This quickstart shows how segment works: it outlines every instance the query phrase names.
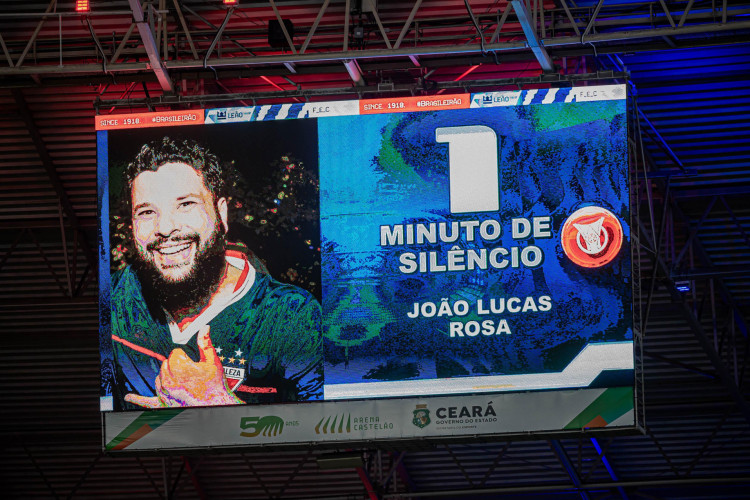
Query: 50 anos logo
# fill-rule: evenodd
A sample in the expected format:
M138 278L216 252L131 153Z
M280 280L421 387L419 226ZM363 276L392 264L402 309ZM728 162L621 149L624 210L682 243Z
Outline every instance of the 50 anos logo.
M261 434L265 436L275 436L282 433L284 426L284 420L277 416L266 416L262 417L242 417L241 419L240 426L244 431L240 433L241 436L246 437L254 437Z

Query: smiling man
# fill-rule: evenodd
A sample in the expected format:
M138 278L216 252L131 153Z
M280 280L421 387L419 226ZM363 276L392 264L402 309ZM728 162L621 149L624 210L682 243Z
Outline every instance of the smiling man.
M131 264L113 275L111 297L112 327L115 367L114 409L153 408L172 406L200 406L308 400L322 398L320 305L307 291L273 280L259 265L257 270L246 247L225 241L228 228L228 172L212 153L193 142L166 139L145 145L124 171L124 214L131 237Z

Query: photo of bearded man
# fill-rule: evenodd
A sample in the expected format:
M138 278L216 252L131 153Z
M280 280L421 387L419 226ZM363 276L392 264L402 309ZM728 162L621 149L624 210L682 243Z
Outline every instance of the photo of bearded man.
M321 309L319 301L307 290L272 278L264 264L242 241L228 241L231 181L237 174L230 163L222 162L209 148L196 141L162 137L144 144L122 172L120 208L127 249L126 264L112 274L110 295L114 409L207 406L322 399L322 354L320 328Z

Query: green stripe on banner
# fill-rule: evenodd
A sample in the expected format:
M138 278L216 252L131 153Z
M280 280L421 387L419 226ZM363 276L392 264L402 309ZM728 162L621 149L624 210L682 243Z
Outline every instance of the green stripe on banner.
M618 387L607 389L577 416L568 424L563 428L568 429L578 429L590 427L604 427L629 411L633 409L633 403L634 395L632 387Z
M184 411L184 409L163 409L165 410L148 411L141 414L106 445L106 450L122 450L133 443Z

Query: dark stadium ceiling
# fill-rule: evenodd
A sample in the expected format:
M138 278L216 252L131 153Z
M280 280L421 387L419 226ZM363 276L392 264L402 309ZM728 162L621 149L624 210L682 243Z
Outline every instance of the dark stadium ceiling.
M3 2L0 23L3 47L0 81L3 85L99 84L108 85L158 81L162 91L180 97L201 94L288 92L315 93L322 90L363 94L397 88L408 91L428 90L436 84L455 82L458 88L487 80L528 78L539 79L542 72L549 77L600 71L593 57L668 49L713 46L742 41L750 28L750 6L734 2L619 2L563 1L505 2L496 0L391 2L371 0L329 1L268 1L240 2L238 6L224 6L221 1L186 0L136 1L92 1L89 14L81 15L73 9L74 2L49 1ZM269 22L292 21L288 31L280 33L277 43L269 46Z
M0 317L3 347L0 352L1 474L5 498L542 498L747 498L750 487L749 319L750 315L750 28L750 2L723 0L655 1L537 0L514 2L480 0L368 1L241 1L229 8L219 0L92 1L87 16L74 12L74 1L0 1ZM638 435L436 445L418 442L386 448L357 447L366 460L362 469L321 470L315 460L332 450L293 450L158 457L112 457L101 454L96 289L96 143L93 114L262 102L461 92L496 87L581 85L596 77L622 80L625 75L636 98L631 153L640 181L641 260L644 338L646 434ZM269 46L269 20L291 20L294 33ZM690 292L677 292L675 282L688 281Z

